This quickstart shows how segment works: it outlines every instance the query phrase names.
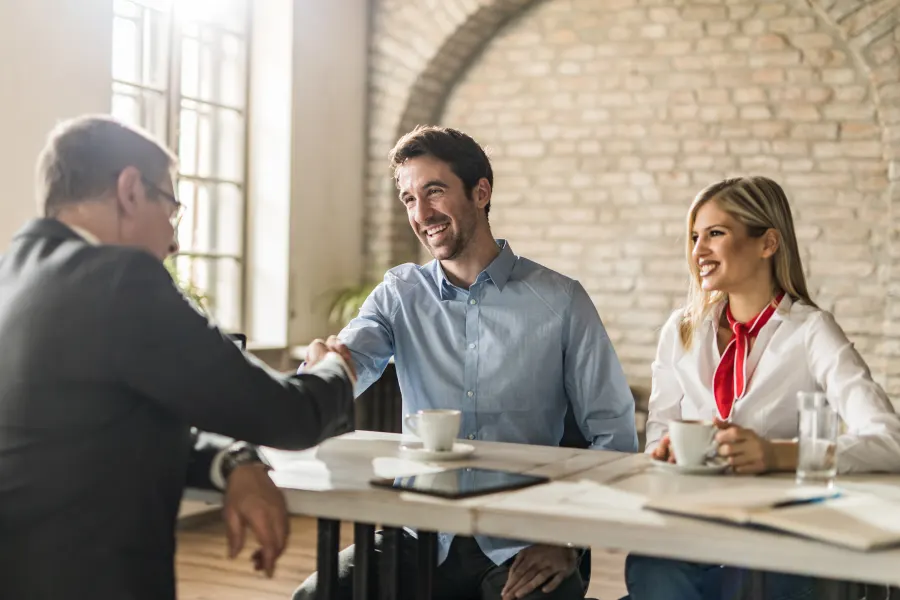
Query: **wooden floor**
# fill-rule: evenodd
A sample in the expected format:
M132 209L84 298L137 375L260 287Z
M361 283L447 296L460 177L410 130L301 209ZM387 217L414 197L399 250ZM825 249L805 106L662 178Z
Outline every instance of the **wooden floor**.
M180 530L178 536L179 549L177 554L178 596L179 600L286 600L299 583L315 569L316 530L314 520L295 516L291 524L290 546L280 560L274 579L268 579L253 572L249 560L253 547L249 545L239 557L233 560L227 559L224 527L218 519L206 524L197 525ZM606 600L617 600L625 594L624 582L622 578L624 555L594 550L592 580L589 596ZM343 546L352 542L352 526L346 525L342 527Z

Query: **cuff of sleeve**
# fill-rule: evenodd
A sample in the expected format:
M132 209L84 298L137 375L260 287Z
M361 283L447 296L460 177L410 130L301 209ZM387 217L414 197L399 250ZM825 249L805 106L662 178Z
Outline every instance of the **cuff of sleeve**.
M216 488L222 491L226 490L226 481L223 472L223 462L230 450L228 447L216 453L212 461L210 469L210 481Z
M316 368L320 366L338 366L349 380L351 384L351 386L355 388L357 380L352 371L342 356L335 352L328 352L322 360L314 366L310 368L305 368L305 363L300 367L307 373L315 373Z

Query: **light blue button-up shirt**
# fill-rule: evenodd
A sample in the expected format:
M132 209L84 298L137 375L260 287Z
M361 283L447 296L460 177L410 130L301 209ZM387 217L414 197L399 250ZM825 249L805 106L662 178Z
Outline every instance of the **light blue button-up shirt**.
M365 302L358 315L338 335L351 351L358 375L357 396L379 378L393 355L401 391L404 414L432 408L457 409L462 412L460 438L554 446L560 445L567 406L570 402L581 431L593 448L633 452L637 449L633 398L616 355L595 308L583 287L576 281L515 254L505 240L498 240L501 252L466 291L450 283L437 260L423 266L407 264L391 269ZM480 548L498 566L528 545L518 541L475 536ZM439 534L439 563L446 558L453 535Z

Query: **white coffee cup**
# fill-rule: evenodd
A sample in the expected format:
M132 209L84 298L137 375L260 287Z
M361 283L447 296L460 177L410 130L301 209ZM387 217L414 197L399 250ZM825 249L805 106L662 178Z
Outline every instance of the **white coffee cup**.
M692 420L674 420L669 423L669 436L672 450L675 454L676 464L684 466L699 466L705 464L710 457L715 454L718 446L714 439L718 429L712 421Z
M404 423L409 430L421 439L425 450L434 451L447 451L452 450L454 441L458 436L461 420L461 414L460 410L438 409L416 411L418 412L404 416Z

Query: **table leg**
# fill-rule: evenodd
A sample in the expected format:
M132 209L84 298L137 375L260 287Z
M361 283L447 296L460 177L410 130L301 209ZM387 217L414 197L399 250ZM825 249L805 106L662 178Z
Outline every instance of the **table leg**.
M436 567L437 559L437 534L433 532L428 532L418 531L418 538L417 591L416 598L419 600L431 600L434 571Z
M865 594L864 596L865 600L891 600L890 591L887 586L881 585L867 584L865 587Z
M750 600L765 600L766 598L765 588L766 584L766 574L764 571L752 570L748 572L747 582L748 584L746 596L744 596Z
M374 525L359 523L354 523L354 559L353 582L353 600L374 600L375 564L374 533L375 529Z
M853 582L835 580L821 579L817 581L817 593L816 597L822 600L858 600L863 597L863 590L860 584Z
M318 519L317 569L318 573L317 596L320 600L338 600L338 557L340 537L340 521L327 519Z
M400 600L400 563L402 530L398 528L391 528L385 527L382 532L382 545L380 561L380 600Z

